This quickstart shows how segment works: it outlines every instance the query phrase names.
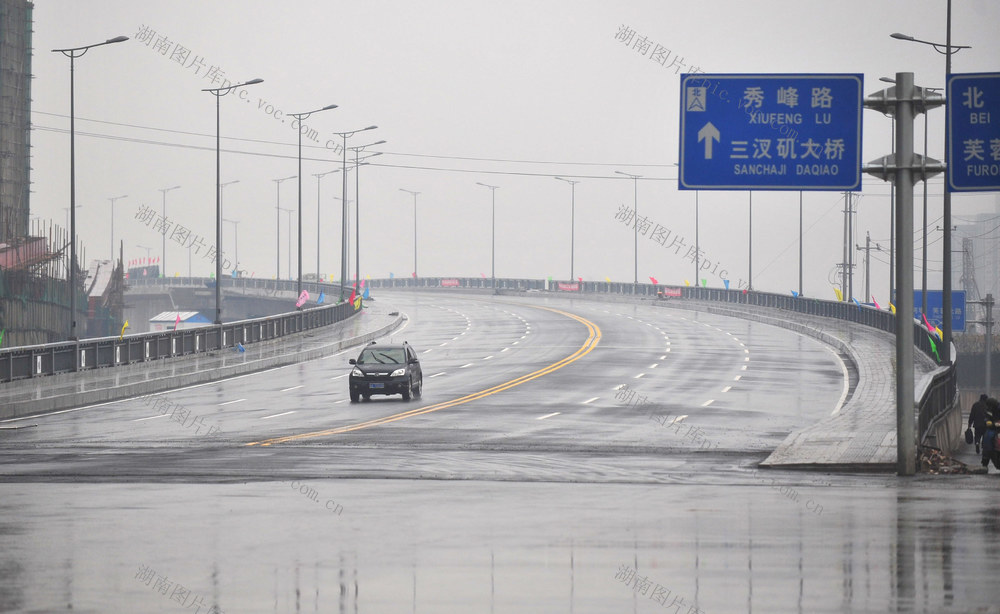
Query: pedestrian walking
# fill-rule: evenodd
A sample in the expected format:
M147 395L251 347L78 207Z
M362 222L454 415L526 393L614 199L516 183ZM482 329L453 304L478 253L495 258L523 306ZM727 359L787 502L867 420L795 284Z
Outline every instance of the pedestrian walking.
M980 453L980 446L981 440L986 429L987 413L988 408L987 404L989 397L985 394L981 394L980 399L973 404L971 408L968 423L968 427L973 429L976 453Z

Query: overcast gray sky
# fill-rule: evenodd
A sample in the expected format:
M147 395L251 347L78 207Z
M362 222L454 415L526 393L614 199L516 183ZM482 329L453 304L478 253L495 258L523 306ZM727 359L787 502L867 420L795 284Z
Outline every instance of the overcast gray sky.
M496 192L496 276L568 278L570 265L570 187L552 176L576 178L576 273L586 280L633 279L633 232L614 217L621 204L632 205L632 181L614 174L615 169L654 178L638 182L639 211L693 245L695 193L677 190L679 74L614 38L624 24L683 60L682 72L696 67L708 73L864 73L866 95L884 87L877 78L911 70L918 86L943 87L945 59L927 46L890 39L891 31L943 42L945 35L945 0L570 2L533 0L422 2L37 0L34 15L32 213L63 223L69 199L69 60L50 49L91 44L122 34L133 40L92 50L76 62L78 229L90 259L110 256L110 197L128 195L116 203L115 230L129 259L160 252L160 234L134 218L141 204L161 209L161 187L182 186L167 195L167 216L210 244L214 241L215 99L200 89L214 86L210 73L237 82L260 77L265 82L221 99L222 181L240 181L225 189L225 217L239 219L239 265L261 278L275 275L276 179L296 174L296 134L286 114L339 105L306 121L319 135L303 149L304 273L316 271L316 174L340 167L340 154L323 147L334 133L377 124L379 129L355 136L348 145L387 140L361 175L361 274L374 277L407 276L413 271L413 198L399 188L417 191L419 275L490 276L490 192L476 181L501 186ZM784 292L797 287L798 193L754 192L753 277L756 289ZM705 258L727 270L734 283L747 277L747 193L702 191L699 239ZM831 275L842 256L842 193L805 193L805 293L832 299ZM973 46L954 57L954 73L1000 71L1000 3L990 0L954 0L953 43ZM322 179L322 272L339 274L341 174ZM677 284L693 279L693 264L647 238L639 237L639 277ZM887 245L889 236L888 184L865 177L856 230ZM864 111L864 161L889 153L890 121L875 111ZM953 200L956 216L997 209L997 194L959 194ZM931 112L930 156L942 158L944 109ZM187 273L188 251L168 240L167 273ZM878 255L871 267L876 298L888 293L887 257ZM939 225L942 180L931 182L931 226ZM280 188L281 207L297 205L296 181L285 181ZM281 214L281 277L287 276L286 214ZM933 233L930 271L940 270L940 233ZM208 275L215 265L195 254L194 275ZM233 226L226 225L223 250L235 255Z

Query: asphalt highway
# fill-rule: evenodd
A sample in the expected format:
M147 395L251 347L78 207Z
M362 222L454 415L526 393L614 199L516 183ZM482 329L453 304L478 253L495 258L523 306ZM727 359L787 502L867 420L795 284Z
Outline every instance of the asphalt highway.
M757 464L790 432L839 410L856 376L828 346L786 330L738 319L635 303L436 293L384 292L368 309L401 311L408 320L383 342L407 340L418 352L424 373L424 395L409 402L389 396L351 404L347 388L348 361L360 348L305 363L145 397L0 423L0 611L194 611L193 602L231 612L527 612L694 611L958 611L988 605L993 589L976 579L998 558L987 545L1000 531L988 493L998 485L993 476L895 478L876 475L827 475L756 470Z

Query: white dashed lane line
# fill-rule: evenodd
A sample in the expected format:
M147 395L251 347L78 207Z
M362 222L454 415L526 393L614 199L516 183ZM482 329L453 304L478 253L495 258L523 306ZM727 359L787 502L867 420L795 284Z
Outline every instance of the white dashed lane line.
M218 404L218 406L223 406L237 403L245 401L247 399L242 398L230 401L229 401Z
M138 419L130 420L134 422L149 420L165 417L169 414L162 414L160 415L159 415L148 417Z
M714 399L710 399L700 405L703 407L706 407L713 403L714 401Z
M283 389L279 392L286 392L298 389L303 387L303 385L299 385L295 386Z
M594 397L582 402L582 404L588 404L594 401L599 399L599 397Z
M266 416L259 419L267 419L288 415L296 412L296 410L292 410L285 412L282 413Z
M463 365L460 367L458 367L462 369L473 366L473 363L468 363L464 365Z
M536 420L542 420L558 415L562 412L554 412L543 416L537 417Z
M447 373L445 372L440 372L430 376L428 377L432 378L444 375Z

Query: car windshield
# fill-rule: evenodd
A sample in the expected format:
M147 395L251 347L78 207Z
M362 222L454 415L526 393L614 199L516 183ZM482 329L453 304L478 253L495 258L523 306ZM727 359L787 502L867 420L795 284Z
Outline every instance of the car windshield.
M365 349L362 353L357 362L359 364L401 364L405 362L404 355L404 350L400 348L388 348L384 349Z

